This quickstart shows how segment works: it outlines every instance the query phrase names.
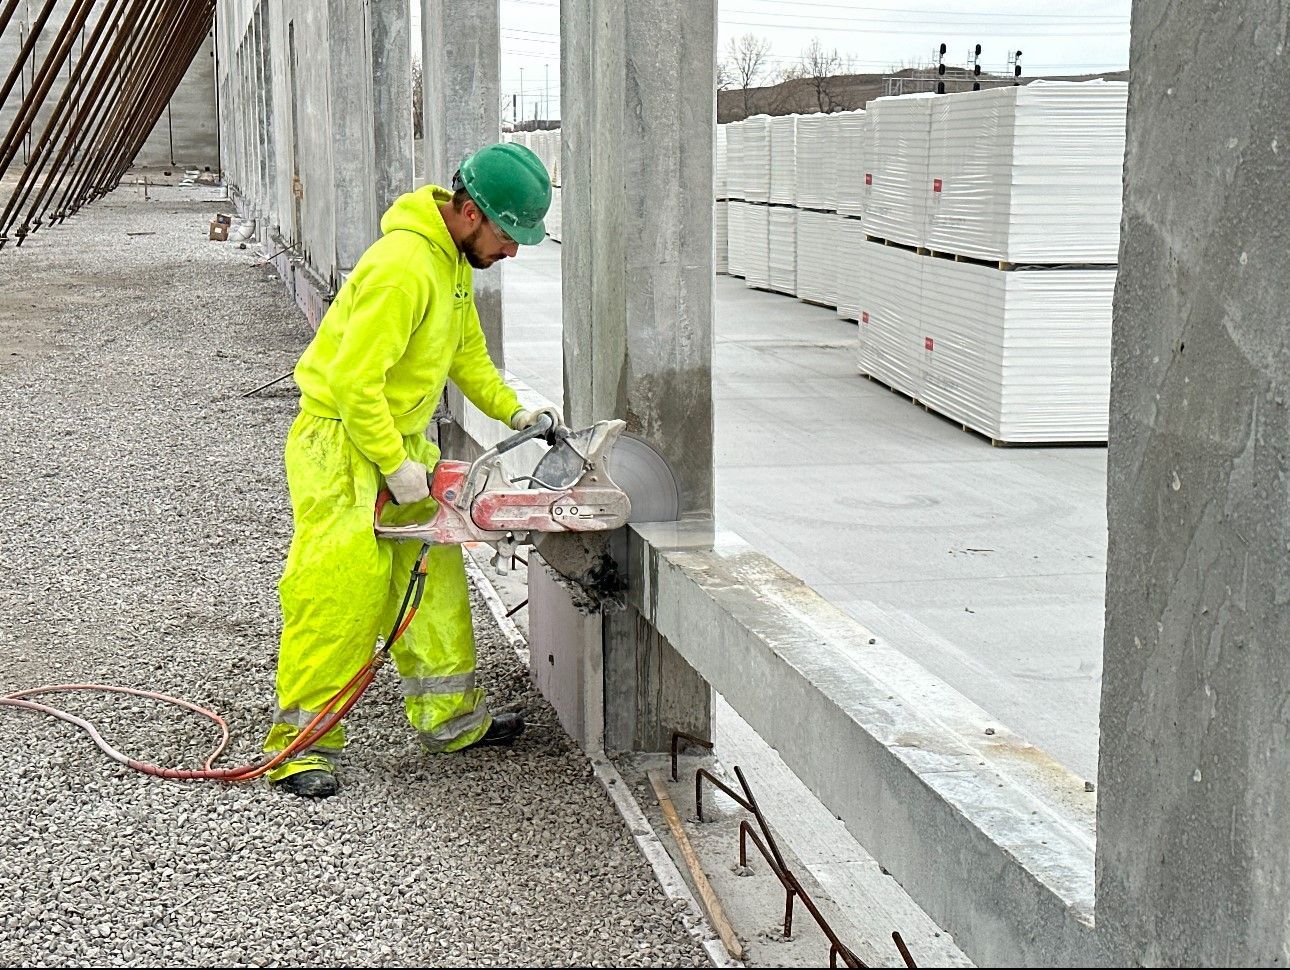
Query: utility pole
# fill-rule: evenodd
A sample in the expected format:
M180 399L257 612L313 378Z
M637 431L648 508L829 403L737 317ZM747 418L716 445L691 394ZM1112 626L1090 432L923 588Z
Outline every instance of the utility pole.
M544 86L544 105L543 110L544 120L549 121L550 117L549 80L549 63L544 66L545 73Z
M520 81L519 104L522 105L525 103L524 96L523 67L520 67L519 71L520 75ZM517 112L516 118L517 126L524 120L521 113ZM522 112L522 108L518 110Z

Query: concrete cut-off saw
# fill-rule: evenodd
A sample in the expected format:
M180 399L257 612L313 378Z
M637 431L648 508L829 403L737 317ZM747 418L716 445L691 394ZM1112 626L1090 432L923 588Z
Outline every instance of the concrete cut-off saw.
M664 459L647 442L626 433L623 420L600 421L578 432L559 425L544 413L534 425L489 449L473 462L440 461L429 475L431 492L438 505L430 522L393 525L380 522L381 511L392 499L384 490L377 499L373 530L379 538L419 541L423 546L410 572L408 589L387 635L376 643L372 656L299 732L286 747L247 764L222 767L215 764L231 741L227 722L215 712L173 696L139 688L97 684L52 684L0 695L0 705L55 717L82 729L110 759L141 772L172 780L244 782L259 778L306 751L339 724L361 698L418 611L426 581L428 549L436 545L481 542L495 547L494 566L507 561L519 545L531 543L554 570L580 586L583 601L594 606L617 598L622 588L609 551L609 535L629 522L676 520L682 500L677 479ZM199 769L151 764L116 750L88 720L37 698L50 693L92 691L156 699L210 718L222 736ZM502 456L525 443L540 438L552 446L529 475L511 480L502 469Z
M617 573L608 555L608 534L631 522L672 521L679 517L681 498L679 482L665 459L647 441L626 432L622 420L603 420L577 432L556 423L544 413L533 426L498 443L471 462L448 460L438 462L430 475L431 496L439 506L429 522L396 525L382 524L381 513L392 500L387 490L377 500L374 530L379 538L415 541L435 545L485 542L494 548L493 564L502 570L519 545L531 544L554 570L580 586L593 601L614 597L618 590ZM530 474L512 480L503 469L503 457L526 442L541 439L551 447Z

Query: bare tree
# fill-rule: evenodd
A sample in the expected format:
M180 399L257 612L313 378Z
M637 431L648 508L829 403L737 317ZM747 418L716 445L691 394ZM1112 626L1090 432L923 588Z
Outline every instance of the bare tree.
M412 84L412 98L413 130L414 138L423 138L423 71L420 58L414 55L411 62Z
M730 89L734 86L734 79L729 61L723 59L716 64L716 91L724 91Z
M846 109L839 88L834 81L835 77L849 72L852 64L852 59L842 57L836 48L830 51L825 49L818 38L813 38L809 45L803 50L798 62L786 68L782 73L783 80L803 79L809 82L820 112L825 113Z
M747 115L752 113L750 89L756 86L767 72L771 43L768 39L749 34L745 34L737 38L731 38L728 45L728 53L725 63L725 71L730 79L730 86L742 89L744 110Z

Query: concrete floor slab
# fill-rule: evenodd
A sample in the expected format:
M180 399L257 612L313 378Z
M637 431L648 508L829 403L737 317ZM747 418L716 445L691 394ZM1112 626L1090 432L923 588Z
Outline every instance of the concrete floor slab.
M714 367L718 517L721 524L814 586L848 613L874 628L1012 729L1088 779L1096 774L1106 540L1104 448L992 448L989 443L855 373L855 326L826 309L746 287L739 279L717 277ZM563 399L559 246L549 242L525 252L507 269L507 367L553 401Z

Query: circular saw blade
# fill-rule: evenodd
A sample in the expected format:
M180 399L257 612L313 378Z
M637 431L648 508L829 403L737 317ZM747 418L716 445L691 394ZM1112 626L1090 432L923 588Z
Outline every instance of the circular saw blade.
M681 493L680 482L668 463L654 447L640 437L624 432L619 436L607 460L608 470L612 479L627 495L631 504L630 522L665 522L678 520L681 508Z

